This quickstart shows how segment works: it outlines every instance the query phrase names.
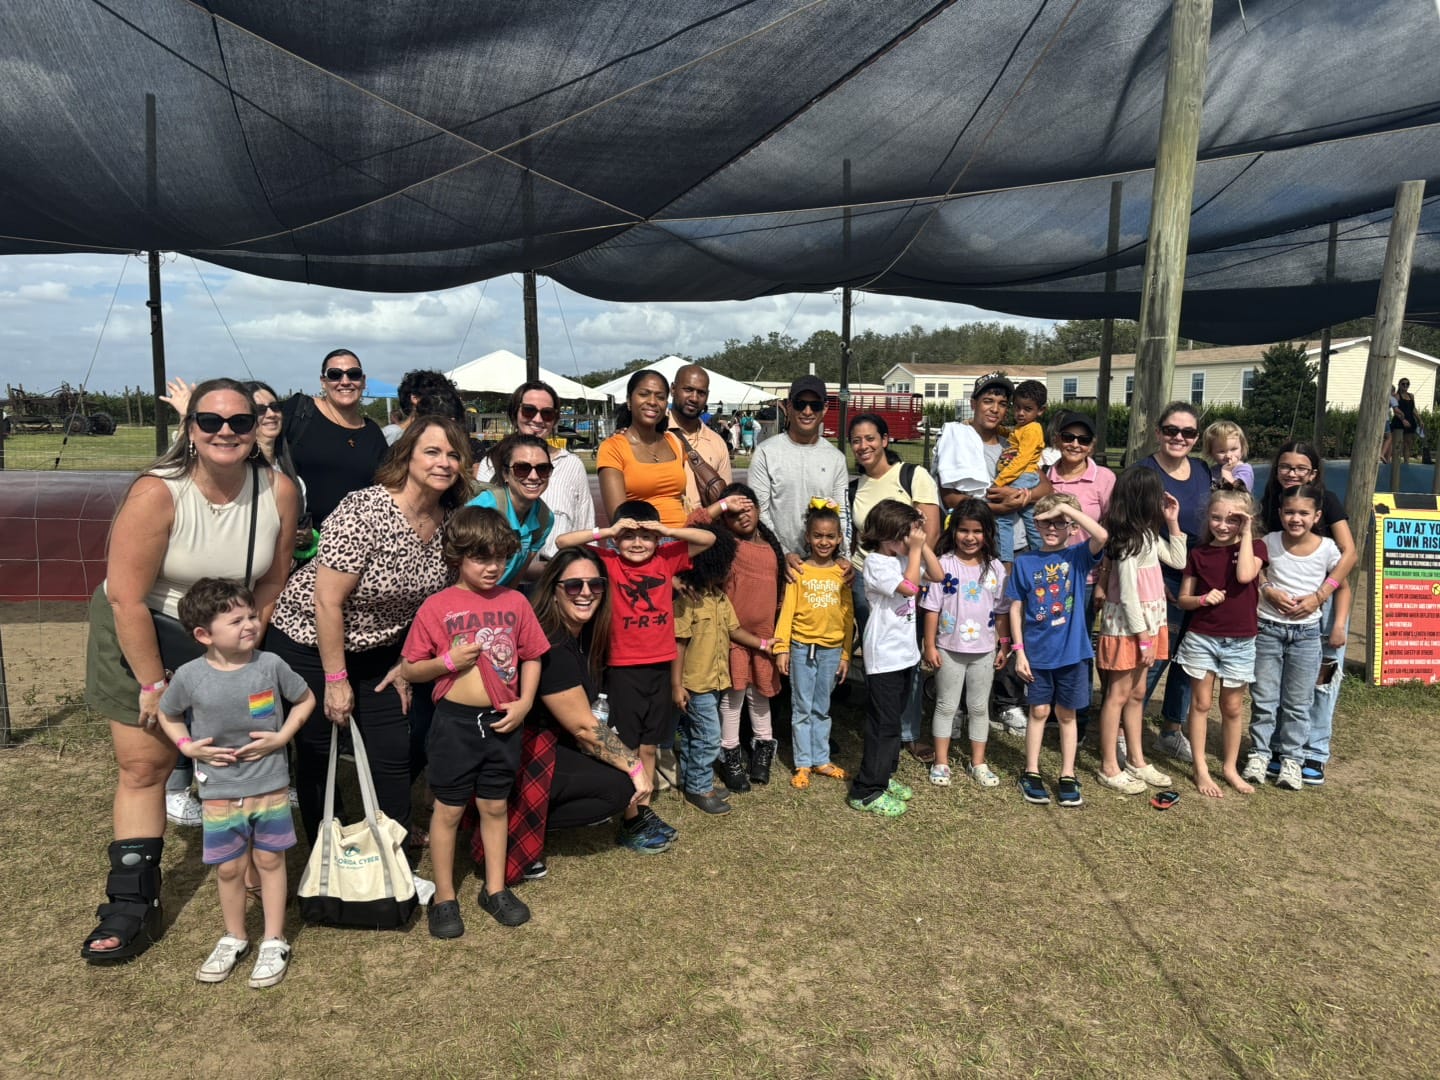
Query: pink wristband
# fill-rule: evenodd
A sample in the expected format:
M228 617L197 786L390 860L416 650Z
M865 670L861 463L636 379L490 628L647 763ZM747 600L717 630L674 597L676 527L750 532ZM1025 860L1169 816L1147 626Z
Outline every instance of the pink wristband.
M168 679L163 678L157 682L152 684L141 684L140 688L142 692L160 692L165 690L168 685Z
M443 662L447 670L452 673L456 673L457 669L449 651L447 650L442 656Z
M1011 647L1013 651L1024 651L1025 647L1023 642L1016 642L1012 643Z
M644 772L644 766L642 761L637 760L633 766L628 770L628 774L632 779L637 777Z
M182 749L187 744L193 741L192 737L186 736L176 740L176 745L177 749Z
M1325 580L1325 584L1328 584L1332 589L1337 591L1341 587L1341 583L1332 577L1327 576Z
M595 527L592 534L592 539L596 541L601 540L601 530L599 527Z
M348 671L343 668L336 672L325 674L324 679L327 684L332 683L344 682L348 680Z

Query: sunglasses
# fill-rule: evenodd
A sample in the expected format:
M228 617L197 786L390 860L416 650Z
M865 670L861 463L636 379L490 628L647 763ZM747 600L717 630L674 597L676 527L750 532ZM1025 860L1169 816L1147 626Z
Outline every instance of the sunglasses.
M252 413L243 413L225 416L212 412L196 412L192 417L196 426L204 433L212 435L217 434L226 424L235 435L246 435L254 429L257 417Z
M262 414L272 412L278 415L282 413L282 405L278 402L273 402L269 403L257 403L256 408L258 414Z
M791 403L792 408L798 412L823 412L824 408L824 403L816 399L804 399L802 400L793 400Z
M538 414L545 423L552 423L556 421L559 415L558 410L552 407L538 407L531 404L521 404L518 411L521 418L532 421Z
M1065 431L1060 434L1060 438L1063 443L1076 443L1082 446L1089 446L1093 444L1094 440L1094 436L1090 434L1086 434L1078 432Z
M569 598L576 598L587 590L593 594L599 594L605 589L606 579L602 577L594 577L590 578L570 578L558 580L557 584Z
M517 462L507 466L508 471L521 480L527 479L531 476L532 472L542 480L547 479L552 475L554 466L550 463L534 465L526 462Z
M346 380L353 382L360 382L364 380L364 371L359 367L352 369L331 368L324 371L324 378L331 382L340 382Z
M1199 434L1198 428L1192 427L1181 427L1171 424L1165 424L1159 426L1159 431L1167 438L1180 437L1187 440L1195 440Z

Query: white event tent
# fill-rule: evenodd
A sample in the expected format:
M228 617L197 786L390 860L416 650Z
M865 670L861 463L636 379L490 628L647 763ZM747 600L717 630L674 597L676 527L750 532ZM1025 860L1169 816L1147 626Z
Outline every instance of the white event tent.
M763 403L774 399L775 395L757 386L730 378L706 368L710 383L708 402L711 411L722 405L727 413L739 409L759 408ZM677 370L693 362L673 355L647 365L645 369L657 371L672 383ZM598 392L613 395L617 404L623 403L631 373L616 378L594 389Z
M526 380L526 367L524 358L502 348L470 361L446 373L461 392L499 394L510 394ZM565 377L541 368L538 378L552 386L563 401L581 400L605 403L608 394L602 389L593 389Z

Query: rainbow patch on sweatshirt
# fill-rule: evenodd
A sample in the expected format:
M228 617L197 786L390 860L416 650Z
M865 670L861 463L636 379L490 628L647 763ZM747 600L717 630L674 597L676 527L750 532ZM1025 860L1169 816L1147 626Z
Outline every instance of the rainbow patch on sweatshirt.
M276 694L272 688L267 690L249 695L248 702L249 710L252 720L256 721L272 719L276 714Z

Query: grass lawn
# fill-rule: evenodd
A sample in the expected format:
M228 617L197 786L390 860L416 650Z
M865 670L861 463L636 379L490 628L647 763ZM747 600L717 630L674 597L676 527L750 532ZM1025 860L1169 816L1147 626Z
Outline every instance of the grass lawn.
M0 754L0 892L10 929L0 941L6 1008L0 1021L0 1072L7 1076L296 1075L670 1077L1136 1076L1263 1077L1429 1076L1440 1048L1436 905L1438 796L1410 766L1431 759L1435 691L1346 686L1337 721L1336 758L1324 789L1202 800L1177 766L1178 806L1159 814L1145 800L1104 793L1090 777L1095 755L1082 752L1083 809L1029 807L1013 787L1022 760L1015 740L997 735L990 754L1003 786L934 788L907 757L899 775L917 788L910 814L888 822L846 809L840 784L818 778L807 793L790 789L783 766L770 786L734 797L730 816L712 820L666 793L656 806L682 833L672 852L646 858L615 848L608 826L551 836L549 878L521 887L534 920L506 931L478 911L469 860L460 886L467 931L459 941L433 941L420 918L405 932L384 934L305 928L292 915L293 969L278 989L249 991L242 974L219 986L200 986L192 976L222 930L213 880L199 862L200 832L172 829L165 857L166 938L134 964L92 969L77 954L100 894L115 769L104 728L75 704L78 660L59 661L83 627L5 623L16 745ZM863 688L836 710L841 765L857 765Z
M59 432L42 434L13 434L5 439L5 469L10 470L53 470L58 456L60 470L109 470L137 472L156 458L154 428L121 426L110 436L77 435L68 437Z

